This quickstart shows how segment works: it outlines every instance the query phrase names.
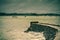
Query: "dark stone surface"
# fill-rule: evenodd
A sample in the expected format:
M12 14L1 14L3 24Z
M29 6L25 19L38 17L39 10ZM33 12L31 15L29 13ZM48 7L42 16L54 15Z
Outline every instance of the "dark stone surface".
M46 40L54 40L56 36L56 34L58 31L58 30L49 26L41 25L35 23L39 23L37 22L33 23L32 21L30 24L30 27L25 31L23 31L27 33L31 31L36 32L43 32L44 36L45 36Z

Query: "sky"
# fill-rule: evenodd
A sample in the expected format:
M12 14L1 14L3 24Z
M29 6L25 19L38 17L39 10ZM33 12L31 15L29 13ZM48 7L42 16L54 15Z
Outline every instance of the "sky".
M0 12L11 13L52 13L55 12L53 13L60 12L60 0L0 0Z

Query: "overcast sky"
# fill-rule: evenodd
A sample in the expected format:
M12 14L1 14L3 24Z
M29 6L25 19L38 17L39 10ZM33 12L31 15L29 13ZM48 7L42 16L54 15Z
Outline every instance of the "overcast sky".
M22 13L20 12L24 13L28 12L29 13L33 12L34 13L41 13L54 12L60 12L60 0L0 0L0 12L15 13Z

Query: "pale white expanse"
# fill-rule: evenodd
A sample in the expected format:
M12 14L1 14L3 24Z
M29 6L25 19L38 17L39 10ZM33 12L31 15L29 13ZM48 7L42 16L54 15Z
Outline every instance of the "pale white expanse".
M24 33L25 29L26 31L30 25L30 22L33 21L39 21L41 23L46 23L55 24L59 24L60 26L60 21L58 20L60 20L58 16L57 17L51 16L26 16L28 17L20 16L12 16L14 17L10 16L0 16L0 34L3 36L0 37L1 40L1 37L5 38L3 39L6 40L45 40L45 38L43 34L43 31L42 33L38 33L34 32ZM59 30L55 39L56 40L60 40L60 30ZM37 35L39 36L36 36Z

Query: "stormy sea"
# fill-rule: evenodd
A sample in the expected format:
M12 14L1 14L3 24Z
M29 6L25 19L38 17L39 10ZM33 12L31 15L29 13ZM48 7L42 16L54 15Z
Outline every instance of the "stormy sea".
M60 16L0 16L0 40L60 40L60 28L59 30L60 26Z

